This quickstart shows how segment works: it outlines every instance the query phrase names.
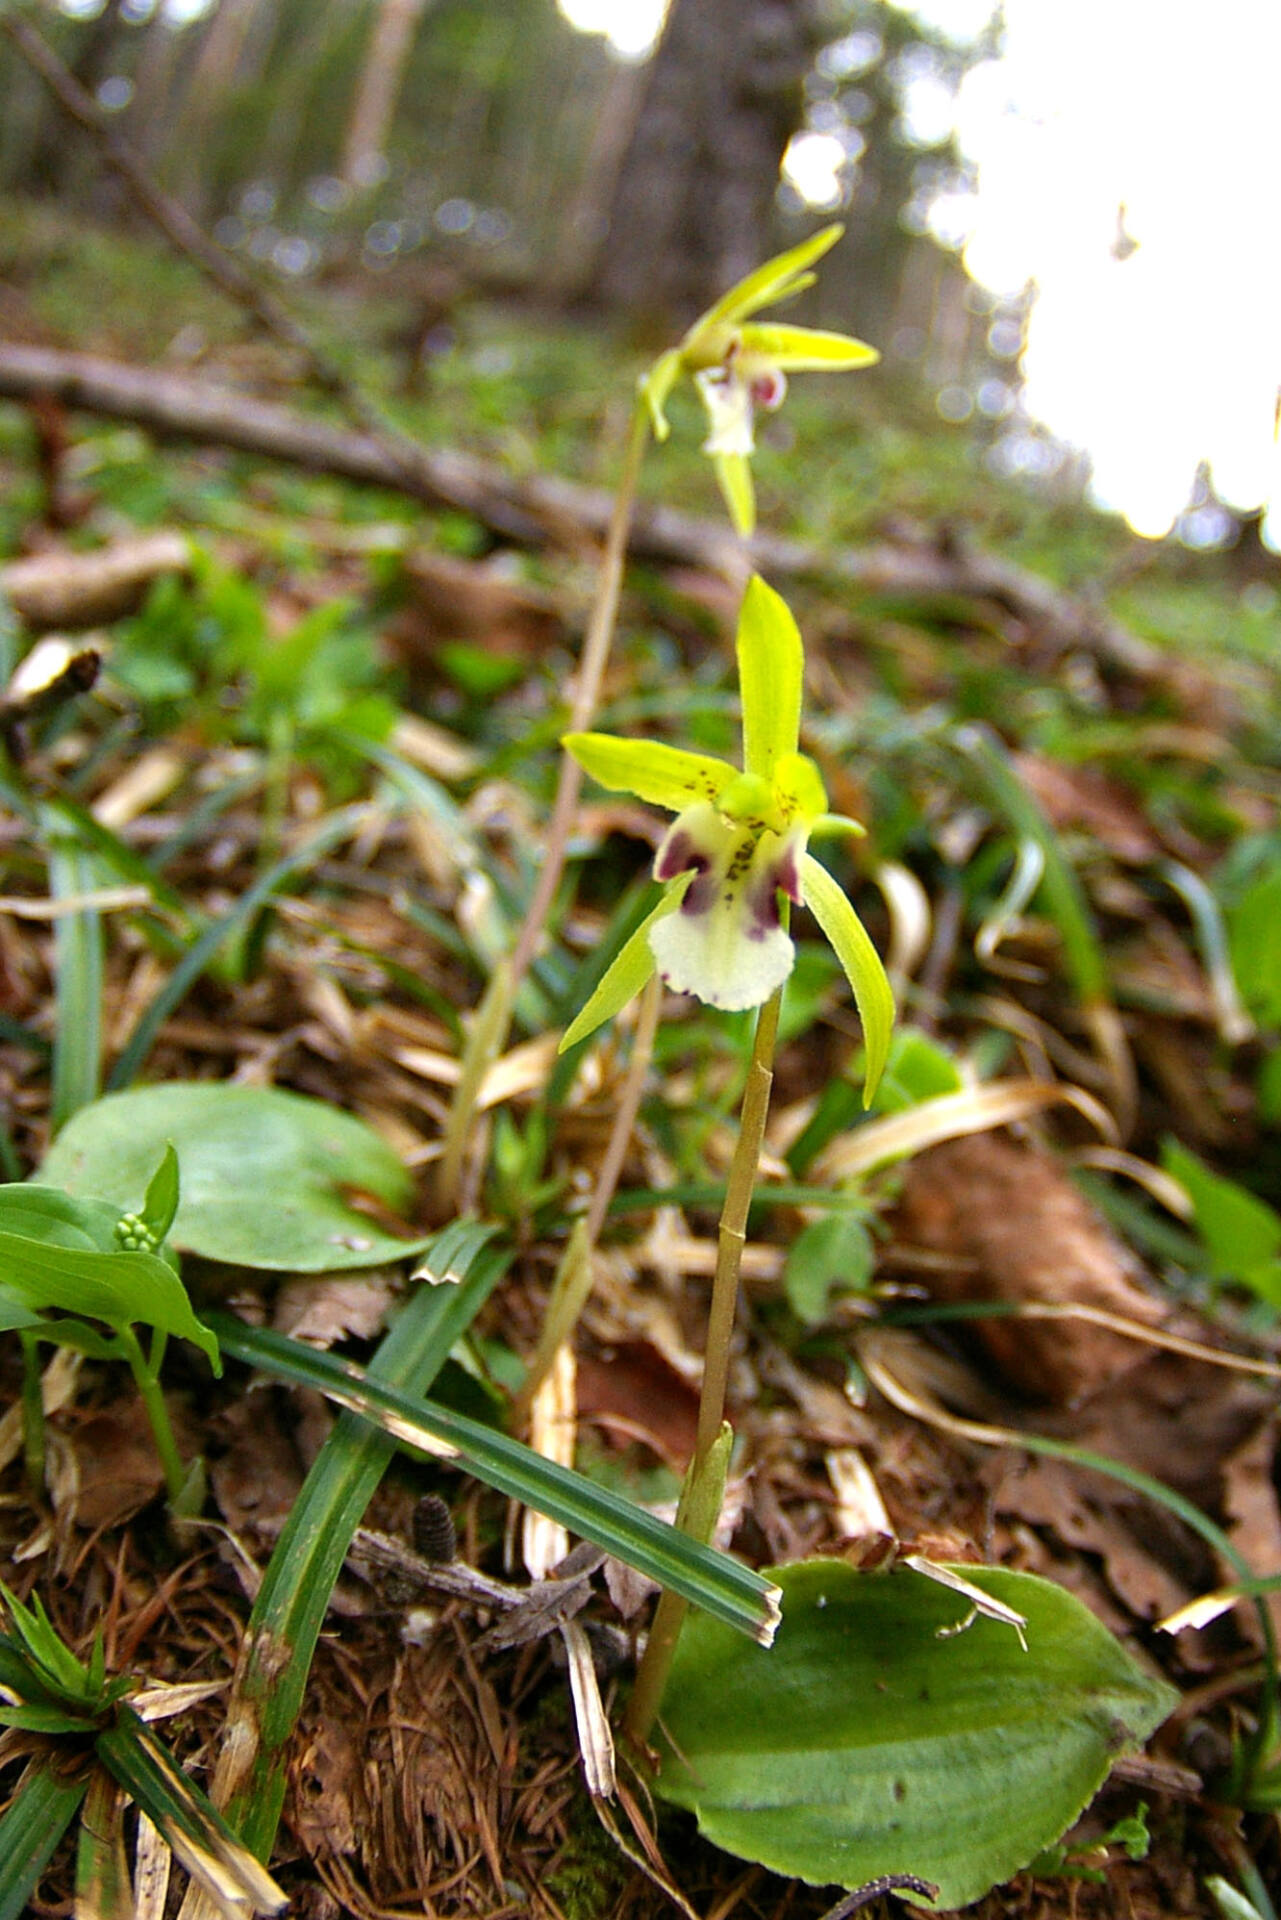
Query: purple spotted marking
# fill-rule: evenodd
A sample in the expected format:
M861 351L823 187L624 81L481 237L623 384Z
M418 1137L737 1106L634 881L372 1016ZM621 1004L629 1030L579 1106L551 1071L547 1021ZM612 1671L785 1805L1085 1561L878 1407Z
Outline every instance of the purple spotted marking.
M682 899L679 910L683 915L696 916L709 912L714 902L717 884L715 877L707 870L708 863L704 862L701 868L695 870L696 876L689 885Z
M749 902L749 919L747 929L749 939L757 943L765 941L781 924L777 901L777 886L769 876L759 887L753 889Z
M774 411L781 405L788 389L785 375L778 368L772 368L754 378L749 385L752 402L768 411Z
M803 904L799 864L797 857L797 848L793 839L783 843L774 871L772 884L783 892L796 904Z

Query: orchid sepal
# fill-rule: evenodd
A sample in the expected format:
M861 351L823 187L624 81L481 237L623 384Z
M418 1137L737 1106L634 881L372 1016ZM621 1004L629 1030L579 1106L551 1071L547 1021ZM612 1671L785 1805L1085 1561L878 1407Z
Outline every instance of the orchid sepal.
M740 350L745 373L755 359L783 372L850 370L875 364L881 357L876 349L854 337L837 332L798 326L752 323L739 330Z
M737 768L713 756L699 754L658 742L632 740L602 733L584 732L565 735L561 744L598 783L610 790L630 793L649 804L677 813L700 800L715 800L729 783L737 777Z
M691 335L698 328L719 322L735 325L748 318L751 314L800 290L796 282L804 280L805 285L812 284L814 276L806 272L836 244L844 232L842 223L833 223L755 269L724 294L690 330Z
M742 538L749 539L755 531L756 523L755 490L748 456L743 453L713 454L713 464L716 480L735 532Z
M745 770L772 779L778 760L796 753L799 740L804 664L803 645L797 624L785 600L757 574L749 581L742 604L737 632L736 651L740 679Z
M661 443L669 437L670 427L665 410L667 400L683 369L682 349L676 348L665 352L639 382L639 388L646 404L655 438Z
M840 885L814 857L806 853L801 862L801 889L806 906L812 911L842 965L853 992L864 1034L865 1058L863 1105L870 1106L886 1064L895 1012L893 996L885 970L875 947Z
M829 813L822 813L815 818L810 829L811 838L836 838L840 837L859 838L866 837L866 829L861 823L849 816Z
M677 912L694 876L692 872L683 875L667 888L662 899L624 944L560 1040L557 1052L562 1054L618 1014L646 985L656 970L657 963L650 941L651 930L664 918Z

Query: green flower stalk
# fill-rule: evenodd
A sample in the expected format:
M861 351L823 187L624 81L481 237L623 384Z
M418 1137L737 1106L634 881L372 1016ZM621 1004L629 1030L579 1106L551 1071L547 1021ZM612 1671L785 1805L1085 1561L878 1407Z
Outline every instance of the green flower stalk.
M737 651L742 696L743 766L663 744L594 733L566 735L565 748L600 784L670 810L677 816L659 848L653 868L665 896L623 948L565 1034L561 1048L572 1046L614 1015L658 972L665 985L728 1011L760 1006L782 987L792 969L796 952L784 918L788 902L811 909L849 978L862 1021L866 1048L865 1100L870 1101L885 1064L893 1015L892 995L881 961L852 906L833 877L807 850L811 836L863 832L856 822L829 814L819 770L798 748L803 678L803 645L795 622L783 599L757 576L748 583L739 620Z
M835 223L757 269L729 291L692 325L677 348L663 354L640 385L659 442L670 434L664 406L674 386L685 373L692 378L708 415L709 433L703 448L712 461L735 531L749 537L755 526L755 499L749 461L754 449L755 408L774 411L784 400L789 372L852 370L874 364L880 357L875 349L848 335L797 326L757 322L751 317L765 307L794 298L816 281L811 267L841 238L843 227Z

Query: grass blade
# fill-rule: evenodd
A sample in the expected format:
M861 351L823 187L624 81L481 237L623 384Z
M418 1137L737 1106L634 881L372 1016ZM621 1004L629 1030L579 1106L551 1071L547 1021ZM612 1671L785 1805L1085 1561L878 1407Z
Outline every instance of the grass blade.
M97 1769L93 1774L83 1808L77 1842L75 1910L77 1920L134 1920L133 1891L125 1855L123 1822L124 1804L119 1786L105 1770Z
M103 939L100 913L86 906L60 915L55 922L56 1025L52 1076L51 1122L56 1131L74 1113L97 1097L100 1085L102 1036ZM51 810L44 809L41 817L48 848L49 891L52 899L66 903L90 892L103 878L97 859L67 834L66 827Z
M274 864L240 896L232 910L208 927L188 950L140 1018L107 1080L108 1091L116 1091L131 1086L162 1026L222 946L248 925L279 888L354 832L367 817L368 809L359 803L331 815L319 830Z
M1039 889L1061 935L1065 964L1083 1006L1090 1007L1110 1002L1109 970L1090 909L1076 874L1064 857L1055 831L1009 763L1009 755L985 726L967 725L956 730L954 742L976 773L989 803L1020 839L1037 845L1044 862Z
M50 1858L75 1817L88 1786L87 1778L70 1779L60 1776L43 1757L30 1763L0 1822L0 1920L18 1920L29 1911L28 1902Z
M699 1545L632 1503L547 1460L520 1443L463 1416L385 1388L358 1367L270 1332L251 1328L223 1313L208 1316L226 1353L294 1383L312 1386L406 1445L437 1458L451 1458L487 1485L547 1516L731 1626L769 1644L777 1623L777 1590L765 1578L720 1553Z
M271 1915L282 1911L289 1900L228 1826L203 1793L186 1776L169 1753L130 1709L122 1708L114 1724L96 1737L95 1750L103 1767L148 1816L172 1851L228 1920L243 1920L246 1909Z
M271 1557L250 1618L233 1693L214 1794L231 1824L260 1859L269 1855L284 1800L284 1750L296 1722L309 1669L330 1596L357 1526L397 1446L394 1438L347 1411L336 1424L311 1469ZM430 1277L418 1286L370 1363L370 1376L408 1393L425 1393L456 1342L477 1313L508 1263L506 1251L488 1247L494 1229L458 1222L438 1235L419 1269Z

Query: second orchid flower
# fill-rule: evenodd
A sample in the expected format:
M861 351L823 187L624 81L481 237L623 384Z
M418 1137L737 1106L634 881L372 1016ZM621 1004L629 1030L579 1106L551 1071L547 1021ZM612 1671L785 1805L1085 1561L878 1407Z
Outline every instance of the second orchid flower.
M708 415L710 431L702 449L713 459L717 479L736 531L747 537L755 528L755 499L749 459L754 450L754 416L757 406L771 412L783 402L790 371L848 371L876 363L879 352L849 335L798 326L754 321L752 316L765 307L792 299L816 281L811 268L839 239L844 229L836 223L766 263L733 287L690 327L679 346L663 354L640 384L657 439L664 440L670 432L664 406L682 373L691 375Z

